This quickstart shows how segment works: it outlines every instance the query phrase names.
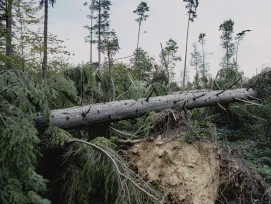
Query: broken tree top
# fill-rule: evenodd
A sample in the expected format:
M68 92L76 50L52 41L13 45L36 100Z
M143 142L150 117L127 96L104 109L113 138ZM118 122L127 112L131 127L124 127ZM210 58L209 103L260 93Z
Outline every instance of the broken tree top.
M170 108L183 110L216 105L223 107L222 104L225 104L239 101L244 102L249 102L246 100L254 100L257 96L257 92L253 89L248 89L242 88L242 89L211 91L206 90L192 91L171 95L153 97L143 98L136 100L126 100L116 101L100 104L94 104L63 109L51 110L51 124L64 129L72 129L87 125L121 120L139 117L148 112L155 111L160 111L164 109ZM40 116L36 117L36 126L45 126L45 120Z

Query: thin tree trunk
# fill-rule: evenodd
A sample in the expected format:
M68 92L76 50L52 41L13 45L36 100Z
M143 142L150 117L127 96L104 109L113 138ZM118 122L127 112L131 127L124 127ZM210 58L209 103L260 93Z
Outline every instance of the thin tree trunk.
M91 8L91 23L90 38L90 66L92 66L93 60L92 62L92 57L93 43L93 11Z
M185 88L185 84L186 72L187 55L188 42L189 32L190 20L190 16L191 14L189 13L187 28L186 42L185 55L184 67L183 80L183 88Z
M168 93L170 89L170 76L169 72L168 63L165 58L165 55L164 50L162 44L163 43L160 43L162 52L162 56L165 66L167 72L168 84Z
M13 0L7 0L6 3L6 48L7 64L6 62L7 69L11 69L12 67L12 58L11 60L13 50L12 49L12 12Z
M109 65L109 73L111 84L111 97L110 97L112 101L115 101L115 87L113 78L112 73L113 61L110 55L110 52L108 52L108 59L109 63L108 61Z
M84 75L83 77L84 72L83 71L85 70L81 69L80 70L81 84L81 105L83 105L84 97Z
M250 97L257 97L257 92L252 89L236 89L234 90L227 90L222 93L221 91L210 91L186 92L182 94L178 94L146 98L135 100L126 100L110 102L102 104L98 104L55 110L51 111L51 121L52 125L65 129L71 129L93 124L116 121L139 117L148 112L155 111L160 111L164 109L171 108L182 109L184 110L197 108L207 106L214 106L218 104L225 104L242 100L247 99ZM46 127L46 123L42 117L36 117L36 123L38 128Z
M238 53L239 41L236 46L236 61L235 63L236 67L236 71L237 69L238 64L237 61Z
M101 66L101 0L99 0L99 4L98 17L99 18L98 21L98 28L99 26L98 31L98 74L102 73L100 72ZM101 93L101 83L102 82L98 81L98 92Z
M203 60L202 64L204 73L205 73L205 55L203 43L202 44L202 60Z
M137 41L137 45L136 49L140 48L139 47L139 40L140 36L141 24L141 20L139 23L138 32Z
M43 57L42 69L43 75L42 75L44 80L47 80L48 76L48 71L47 60L48 62L47 55L47 42L48 38L47 40L48 30L48 0L45 0L44 9L44 36L43 53L44 56Z
M137 41L136 54L136 61L135 62L137 63L135 63L137 66L138 59L138 55L139 41L140 36L141 24L141 20L139 23L138 32Z
M20 37L21 43L20 41L21 45L20 44L21 52L21 58L22 62L21 63L23 73L25 70L25 66L24 51L24 45L23 30L23 17L21 11L21 1L19 1L18 4L19 19L20 27Z
M228 49L229 49L227 44L226 55L226 66L228 70L229 66L229 60Z

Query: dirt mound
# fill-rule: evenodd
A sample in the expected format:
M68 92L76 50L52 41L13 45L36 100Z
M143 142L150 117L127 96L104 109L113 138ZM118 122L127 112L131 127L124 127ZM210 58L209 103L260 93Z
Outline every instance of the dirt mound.
M261 177L245 165L243 161L230 155L226 148L217 143L207 142L196 142L193 144L189 144L182 140L166 141L160 137L152 142L145 142L137 144L129 150L132 159L136 165L139 174L143 176L147 181L157 185L172 204L181 204L185 203L198 204L231 203L269 203L267 191L268 187Z
M158 138L154 142L148 143L141 143L134 146L130 151L132 157L135 162L140 174L144 175L145 179L159 186L164 194L167 196L171 203L211 203L215 203L218 197L219 179L220 172L219 167L220 163L216 153L216 146L206 143L207 144L190 145L183 141L174 141L166 142Z
M160 189L171 204L212 204L229 203L233 204L262 203L268 204L271 203L270 195L270 188L261 177L246 165L243 160L234 156L229 148L217 142L204 141L198 138L187 144L187 139L191 132L191 124L189 124L189 112L181 112L170 110L165 110L157 114L156 120L151 131L154 140L142 142L135 145L129 149L130 158L133 162L139 174Z
M227 203L227 201L231 201L233 203L260 203L271 204L271 189L261 176L247 166L245 162L239 158L236 157L231 154L231 149L225 147L221 145L217 153L220 158L220 183L218 191L219 195L219 200L218 198L217 203Z

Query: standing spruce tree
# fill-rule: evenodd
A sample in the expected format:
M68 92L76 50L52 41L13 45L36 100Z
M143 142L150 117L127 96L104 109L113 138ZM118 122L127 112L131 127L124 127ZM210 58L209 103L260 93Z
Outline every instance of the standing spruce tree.
M224 50L225 50L225 54L222 59L221 66L221 68L218 73L216 79L218 81L218 85L222 88L228 87L233 81L242 76L243 73L238 71L238 67L235 66L234 58L235 50L235 44L233 38L234 26L234 22L230 19L225 21L219 26L219 29L222 33L220 37L221 39L221 45Z
M238 63L238 54L240 41L242 41L247 32L249 32L252 30L244 30L236 34L235 41L236 39L236 53L235 51L236 56L235 54L236 59L235 60L235 65L237 69Z
M90 14L88 15L87 16L88 19L90 19L90 26L88 25L84 26L85 28L89 30L90 34L86 37L86 41L90 43L90 57L89 62L91 66L93 62L93 43L97 42L94 40L93 39L93 21L96 17L94 15L94 0L90 0L89 4L88 2L85 2L84 5L85 7L86 5L89 9L90 10Z
M3 27L2 20L0 20L0 70L3 70L4 68L5 63L4 65L4 63L5 55L3 51L4 44L3 41L4 43L4 39L3 32L4 34L3 30ZM1 17L1 8L0 10L0 19ZM0 5L1 7L1 3Z
M195 70L196 71L193 83L194 84L194 88L196 89L200 89L201 87L201 83L200 68L203 62L201 53L199 51L196 43L194 43L192 44L193 48L193 52L191 53L191 57L190 64Z
M187 29L186 40L185 57L184 65L183 76L183 89L185 86L186 69L187 55L188 42L189 32L190 22L194 22L194 20L197 16L196 11L199 4L198 0L183 0L183 2L186 2L186 7L188 10L188 20Z
M0 0L0 70L1 70L5 69L5 61L6 57L5 50L6 45L5 44L5 29L6 31L5 24L6 14L5 9L6 7L5 2L6 4L5 0Z
M1 43L5 50L5 55L2 56L3 60L5 63L5 69L11 69L12 67L12 55L13 51L12 42L12 36L13 10L13 6L14 0L1 0L0 5L1 10L0 13L0 18L1 22L0 29L1 27L0 33L2 38L1 41L3 40L4 42L3 44Z
M211 54L210 53L206 53L204 47L205 43L205 39L206 35L205 33L200 33L198 37L198 42L201 46L201 53L202 59L202 63L199 68L200 68L200 78L201 84L203 88L207 88L208 81L209 77L208 71L209 67L209 63L207 61L207 54Z
M6 47L7 65L7 69L11 69L12 67L12 51L13 53L12 44L12 13L12 9L14 1L12 0L6 0Z
M105 37L101 46L101 48L104 54L106 54L108 59L108 66L109 76L111 83L111 87L110 100L113 101L115 100L115 87L114 80L112 75L113 59L114 55L117 53L120 48L119 47L118 39L116 33L113 31L111 31L110 34Z
M225 50L225 54L222 61L221 66L222 64L222 68L229 68L232 66L231 62L230 62L233 56L234 56L235 48L232 35L233 35L234 29L233 31L234 22L230 19L225 21L219 26L219 31L223 32L222 33L220 37L222 42L221 43L222 48Z
M166 47L164 48L162 47L162 43L161 45L161 49L160 58L162 65L166 68L168 84L168 91L170 88L170 84L173 78L174 78L174 74L173 70L175 66L177 61L181 61L181 57L175 55L177 54L178 48L176 41L172 40L174 39L169 39L166 43Z
M109 20L110 16L109 12L111 4L110 0L93 0L91 3L91 9L93 10L92 17L92 18L97 20L94 25L90 26L90 32L94 33L96 38L97 39L91 39L92 43L97 41L98 55L98 67L96 73L98 84L98 92L101 92L101 52L102 52L101 48L102 42L105 36L109 34L110 21Z
M147 21L145 20L150 16L146 14L149 10L149 8L146 2L141 2L138 6L136 10L135 10L132 12L138 15L138 18L134 19L138 22L138 29L137 44L136 49L140 48L139 47L139 42L140 34L141 26L143 21Z
M30 52L34 45L31 39L35 37L36 32L35 32L28 27L31 26L39 24L41 20L40 18L35 17L38 10L38 7L35 1L36 0L16 0L14 3L14 38L16 42L16 46L14 49L19 57L17 57L18 64L20 69L24 72L25 71L27 62L29 61L32 56Z
M140 48L138 48L138 49L134 51L133 56L130 60L130 62L132 66L133 70L132 68L133 75L136 80L139 80L144 82L148 84L150 82L151 78L151 74L153 58L150 57L148 53L144 50Z
M138 54L139 44L140 34L141 26L143 21L147 21L145 20L150 16L146 14L149 10L149 8L147 4L147 3L142 1L138 6L136 10L135 10L132 12L138 15L138 18L134 19L138 22L138 33L137 38L136 53L135 52L136 56L137 56ZM136 62L137 61L137 57L136 58Z
M48 33L48 4L50 3L52 6L53 7L56 2L56 0L41 0L40 2L40 6L43 7L44 5L44 34L43 55L42 71L42 75L44 80L47 80L48 76L48 66L47 47L48 41L47 43Z

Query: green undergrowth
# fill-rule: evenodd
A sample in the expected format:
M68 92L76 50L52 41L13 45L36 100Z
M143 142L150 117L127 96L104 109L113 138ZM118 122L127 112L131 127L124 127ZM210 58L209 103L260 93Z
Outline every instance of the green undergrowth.
M80 98L74 84L70 79L65 79L61 74L49 79L48 82L40 81L20 71L7 71L0 72L0 164L0 203L7 204L13 203L18 204L38 203L42 204L57 203L91 203L100 201L106 203L158 203L162 198L159 192L155 190L130 170L130 165L118 154L118 147L115 143L116 139L109 140L104 137L89 137L88 132L83 130L69 132L50 125L50 109L74 106L80 103ZM36 129L34 118L37 112L42 116L50 126L44 130ZM139 132L143 133L148 129L144 125Z
M27 75L19 71L5 71L0 73L0 148L0 161L1 165L0 176L0 202L5 204L12 203L16 204L33 203L49 203L49 201L42 196L46 189L47 180L45 179L34 170L37 164L37 159L40 155L38 145L40 141L34 122L31 115L39 111L48 121L49 109L46 95L43 91L43 84L34 81Z

